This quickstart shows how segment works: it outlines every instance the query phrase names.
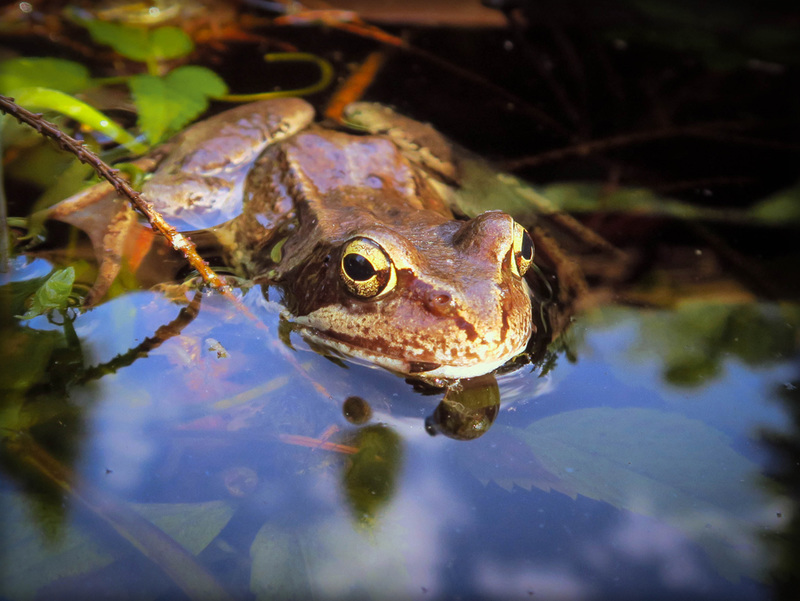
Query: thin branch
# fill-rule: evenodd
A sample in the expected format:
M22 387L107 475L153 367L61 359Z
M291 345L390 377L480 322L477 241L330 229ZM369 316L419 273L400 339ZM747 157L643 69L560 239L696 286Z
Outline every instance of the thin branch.
M136 209L140 211L148 220L152 228L163 235L174 249L182 253L185 258L199 273L207 285L228 296L227 288L224 282L206 263L198 254L193 243L165 221L158 211L138 192L125 180L119 176L119 171L111 167L81 143L63 132L56 126L42 118L40 114L33 113L16 104L12 99L0 94L0 110L13 116L20 122L31 126L44 136L53 140L64 150L73 154L82 162L90 165L100 176L108 181L120 195L127 197Z
M685 137L707 138L712 140L768 147L789 151L797 151L799 145L777 141L757 139L725 132L724 129L745 129L753 125L745 122L723 122L717 123L693 125L674 128L669 128L624 134L603 139L589 141L571 146L552 150L535 155L505 162L503 167L511 172L524 167L532 167L565 159L571 157L583 157L596 153L633 145L652 142L658 140Z

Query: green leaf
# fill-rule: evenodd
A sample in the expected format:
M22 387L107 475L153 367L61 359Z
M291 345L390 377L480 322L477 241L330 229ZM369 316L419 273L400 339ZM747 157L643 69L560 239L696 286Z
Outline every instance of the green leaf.
M226 93L228 87L214 72L202 67L192 66L178 67L163 78L147 75L138 75L131 78L129 82L139 114L139 125L151 144L156 144L172 134L180 130L208 109L209 96L218 96Z
M103 133L119 143L127 146L135 152L143 152L148 149L140 144L124 129L108 117L91 106L67 94L53 89L39 87L19 88L15 93L15 99L18 104L30 110L52 110L68 116L95 130Z
M194 46L190 37L184 32L176 27L166 26L154 30L99 20L77 19L79 23L88 29L91 36L96 42L110 46L121 55L133 60L144 62L177 58L187 55L192 51Z
M178 58L188 54L193 50L194 45L190 37L182 30L176 27L166 26L154 30L150 33L149 48L151 57L160 60Z
M72 61L54 58L16 58L0 62L0 93L7 95L14 95L14 90L30 87L44 87L61 91L70 94L86 88L89 84L89 70L81 64Z
M153 56L150 46L150 41L147 29L98 20L88 20L80 19L79 23L87 28L93 40L101 44L109 45L120 54L133 60L145 62Z
M166 135L170 125L184 109L185 97L181 93L170 88L164 79L152 75L142 74L132 77L128 82L132 92L138 113L138 125L148 140L150 144L154 145L161 141Z
M3 510L0 520L4 537L3 546L14 553L14 562L0 562L0 591L3 597L13 600L32 599L42 587L59 579L91 573L126 555L130 547L126 545L108 546L106 537L93 536L89 530L72 524L67 526L56 539L47 539L33 521L28 511L30 500L22 495L3 493L1 497ZM198 554L218 535L233 515L235 506L223 500L203 503L179 504L131 504L132 508L161 529L193 554ZM53 519L58 520L61 516L53 515Z
M780 225L796 224L800 223L800 185L796 185L761 201L753 206L749 211L752 216L757 219L765 222Z
M72 289L75 278L75 269L71 266L64 269L55 271L37 290L35 294L31 305L21 319L29 319L46 313L54 309L66 309Z
M540 463L561 482L552 488L564 490L609 503L616 507L660 519L682 530L701 545L724 576L734 580L743 575L758 576L758 539L754 531L766 517L758 515L760 503L752 482L759 477L757 466L736 453L722 433L698 421L677 414L648 409L630 408L620 409L596 408L566 412L534 422L524 430L509 428L510 432L528 445Z
M176 68L166 75L166 79L171 87L182 90L189 95L204 97L216 97L224 95L228 92L227 84L213 71L204 67L192 65L187 65Z

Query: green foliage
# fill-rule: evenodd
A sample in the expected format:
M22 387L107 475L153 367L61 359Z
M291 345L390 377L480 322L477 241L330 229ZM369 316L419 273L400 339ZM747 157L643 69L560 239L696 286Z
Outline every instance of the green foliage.
M85 27L96 42L110 46L120 54L135 61L146 62L165 60L183 57L187 55L192 51L194 46L190 37L180 29L169 26L151 29L126 25L99 20L79 19L78 22Z
M224 95L228 89L225 84L213 71L197 66L186 66L175 69L164 77L145 74L135 76L130 79L129 83L139 114L139 125L151 144L155 145L169 135L178 131L208 109L209 97Z
M488 209L500 209L524 221L531 216L561 212L578 213L619 213L650 216L663 216L690 221L701 220L769 225L800 226L800 186L795 186L754 204L751 208L742 210L721 209L699 206L678 200L663 197L646 188L608 187L602 184L573 182L555 183L542 187L534 186L510 174L498 173L483 161L467 156L461 163L463 184L451 200L460 211L469 216L474 216Z
M42 87L60 91L69 94L75 93L88 87L90 81L88 69L79 63L63 59L53 58L13 58L0 63L0 94L14 96L17 89L35 87Z
M41 87L30 87L17 90L15 94L15 101L29 110L52 110L68 116L97 131L103 133L120 144L125 145L137 152L143 152L147 149L136 142L134 138L127 131L101 112L84 102L70 95L60 91Z
M28 319L45 314L54 309L64 311L68 307L69 299L75 279L75 269L71 266L64 269L55 271L35 292L30 306L21 319Z
M800 184L781 191L771 196L764 199L753 206L749 212L757 220L778 225L787 225L793 223L800 223Z

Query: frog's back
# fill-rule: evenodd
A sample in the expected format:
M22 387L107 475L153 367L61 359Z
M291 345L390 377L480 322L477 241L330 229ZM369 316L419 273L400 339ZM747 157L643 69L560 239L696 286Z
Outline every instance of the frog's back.
M166 154L151 177L143 184L142 192L172 225L181 231L205 229L219 225L236 217L242 213L244 183L255 162L266 148L290 137L313 121L314 111L308 103L298 98L267 100L236 107L194 125L172 139L160 152Z

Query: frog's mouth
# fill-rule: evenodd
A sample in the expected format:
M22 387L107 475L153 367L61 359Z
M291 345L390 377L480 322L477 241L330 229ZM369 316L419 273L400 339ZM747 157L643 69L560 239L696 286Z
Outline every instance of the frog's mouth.
M493 357L483 361L466 364L448 364L401 358L359 346L337 337L334 333L324 332L304 323L302 318L294 318L293 323L298 331L309 343L331 350L348 359L370 367L380 367L401 375L426 379L439 379L456 380L477 377L490 373L524 351L527 346L527 339L518 347L500 357Z

